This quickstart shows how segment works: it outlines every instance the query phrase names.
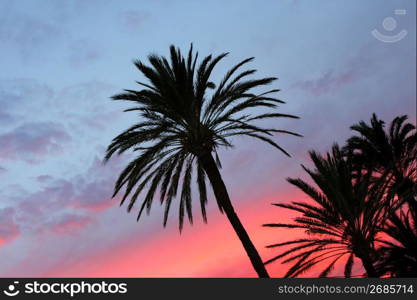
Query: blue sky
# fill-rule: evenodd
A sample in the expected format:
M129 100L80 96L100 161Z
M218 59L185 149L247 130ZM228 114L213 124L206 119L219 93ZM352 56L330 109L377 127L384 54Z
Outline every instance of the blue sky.
M109 198L114 178L128 160L125 156L102 167L103 151L114 136L135 121L135 115L120 112L126 105L109 101L109 97L125 88L136 88L135 80L142 80L132 63L133 59L145 59L150 52L166 55L171 43L187 50L191 42L201 55L231 52L213 75L216 81L229 66L247 57L257 57L250 67L258 68L258 76L275 76L280 79L274 85L282 90L280 97L287 102L281 111L300 115L300 120L281 121L280 127L302 133L305 138L277 137L278 142L293 154L293 159L288 159L265 146L238 139L234 150L222 152L225 177L232 195L269 210L269 202L259 201L266 193L280 199L280 190L287 187L284 178L300 175L300 163L305 163L307 151L313 148L324 152L335 141L342 142L350 134L349 126L376 113L387 122L401 114L408 114L415 123L416 101L416 4L414 0L390 1L375 0L361 1L317 0L253 1L14 1L0 0L0 9L0 183L0 256L9 258L0 262L0 275L35 276L43 274L59 275L61 262L70 252L75 265L99 249L103 251L137 238L138 243L156 235L164 235L158 213L137 225L134 215L128 215ZM373 28L391 36L403 29L408 31L407 37L396 43L384 43L370 35ZM398 27L390 33L381 24L386 17L395 17ZM202 275L204 270L196 268L169 275ZM92 266L86 265L71 274L89 275ZM222 248L212 252L213 260L222 255ZM394 15L395 9L406 9L406 15ZM231 248L231 255L240 256L240 249ZM209 216L220 217L214 206ZM121 267L115 274L131 274ZM259 226L248 221L249 229ZM141 271L141 260L134 267ZM30 259L35 253L39 260ZM257 174L255 182L250 174ZM250 265L242 273L250 272Z

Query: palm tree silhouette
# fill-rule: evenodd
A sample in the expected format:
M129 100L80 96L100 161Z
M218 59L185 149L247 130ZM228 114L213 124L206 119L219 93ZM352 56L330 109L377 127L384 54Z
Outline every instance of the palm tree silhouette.
M417 134L416 127L412 124L407 122L407 115L399 116L393 119L387 132L385 128L385 123L373 114L369 124L362 121L350 127L360 135L349 138L345 150L354 153L355 161L361 164L366 164L373 169L376 174L385 174L391 192L396 195L396 203L391 203L392 209L389 213L389 221L380 229L390 238L381 240L382 245L378 250L378 260L375 265L376 268L381 275L387 274L396 277L417 277L417 153Z
M129 196L128 212L132 209L140 193L148 184L147 192L138 213L138 221L145 207L148 215L156 192L160 191L160 202L165 204L164 225L166 225L170 208L182 178L182 190L179 199L179 228L181 232L185 214L192 225L193 219L191 183L193 171L195 169L202 216L206 223L206 207L207 200L206 177L209 179L220 211L225 213L248 255L253 266L259 277L269 277L261 258L234 210L219 170L221 164L216 150L221 147L232 147L231 137L239 135L252 137L268 143L287 155L287 152L271 139L274 133L297 134L289 131L261 127L253 123L258 120L284 117L289 119L298 117L271 111L260 113L261 108L273 109L284 102L270 95L280 91L275 89L258 94L251 92L255 88L260 88L273 82L276 78L246 79L256 70L237 71L244 65L254 59L249 58L242 61L229 70L217 86L211 81L211 74L217 63L225 57L227 52L215 57L206 56L196 68L198 53L193 53L192 44L186 58L177 47L170 46L170 61L163 56L153 55L148 56L149 66L140 61L133 62L138 70L148 79L149 83L137 82L144 88L138 91L128 90L111 98L115 100L124 100L133 102L135 106L125 111L138 111L141 117L140 121L113 139L107 150L105 161L109 160L115 153L120 154L131 148L138 155L121 173L115 185L113 197L125 186L121 206ZM255 115L249 114L252 108L257 108Z
M360 135L349 138L345 147L345 150L354 154L355 161L360 164L366 165L371 168L380 175L385 174L391 182L391 188L397 195L400 201L399 206L403 202L407 202L413 212L414 218L417 211L417 159L417 134L416 127L410 123L406 123L407 117L406 115L396 117L390 124L388 132L385 131L385 123L373 114L369 124L363 121L350 127Z
M372 174L372 170L359 172L354 172L357 166L353 163L352 156L346 156L338 145L334 145L331 152L324 157L313 151L309 153L314 165L315 171L302 167L310 176L317 188L300 179L286 179L292 184L308 195L312 202L294 201L290 204L278 203L274 205L301 213L302 217L296 217L293 224L271 223L263 226L302 229L307 233L305 238L292 240L267 246L269 248L290 246L289 250L284 251L266 262L266 264L285 257L284 263L294 262L284 277L295 277L310 269L321 262L328 262L326 268L321 272L320 277L327 277L335 265L343 257L347 258L345 266L345 276L350 278L355 255L361 260L366 271L368 277L377 277L377 273L373 265L376 258L374 243L379 229L384 222L387 209L386 184L383 177L376 181Z

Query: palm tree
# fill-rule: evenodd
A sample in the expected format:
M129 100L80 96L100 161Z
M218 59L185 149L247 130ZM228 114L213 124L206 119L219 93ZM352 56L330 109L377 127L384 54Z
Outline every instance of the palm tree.
M391 178L391 187L395 192L400 200L400 206L402 202L407 202L410 207L413 211L414 217L417 212L417 163L416 159L417 155L417 134L416 127L410 123L406 123L407 117L406 115L396 117L391 123L388 132L385 131L385 123L373 114L369 124L363 121L350 127L360 135L349 138L346 145L345 150L354 153L355 161L360 164L373 168L376 173L381 174L387 173L389 179Z
M260 88L273 82L277 78L247 79L256 71L252 69L241 72L238 70L254 58L249 58L242 61L229 70L217 86L211 80L211 74L217 63L225 57L227 52L215 57L208 55L197 65L198 52L194 54L192 46L185 58L177 47L170 46L170 60L162 56L154 55L148 56L149 66L140 61L134 61L135 66L149 81L148 83L136 82L143 87L140 91L126 90L122 93L111 97L115 100L124 100L132 102L135 106L125 111L138 111L141 117L137 123L113 139L107 150L105 162L115 153L120 154L131 148L137 155L121 173L115 185L113 197L125 186L121 206L129 196L128 212L132 209L140 193L148 186L138 214L138 221L145 207L148 215L156 192L160 191L160 202L165 204L164 225L166 225L172 201L177 194L179 184L182 177L182 190L179 199L179 228L181 232L185 214L192 225L193 218L191 185L193 170L196 174L196 182L198 187L202 217L206 223L206 207L207 200L206 177L209 179L220 211L225 213L248 255L253 266L260 278L269 276L257 251L245 229L234 210L225 185L219 170L221 166L217 151L221 147L232 147L231 136L248 136L266 142L289 156L287 152L271 139L275 133L298 135L289 131L261 127L254 122L258 120L282 118L298 118L295 116L271 111L284 102L270 95L280 91L275 88L262 93L254 94L253 89ZM260 112L262 108L269 108L270 112ZM249 111L255 108L254 115Z
M345 150L354 153L355 161L361 164L367 164L377 175L386 174L389 182L391 193L396 195L395 202L391 203L392 209L389 213L389 220L380 230L386 234L384 239L379 241L382 245L378 250L378 260L375 265L376 268L381 275L388 275L396 277L415 277L417 273L417 158L417 134L416 127L412 124L407 122L407 115L399 116L393 119L387 131L385 129L385 123L373 114L369 124L363 121L350 127L360 135L349 138Z
M324 157L313 151L309 153L315 167L315 171L302 167L310 176L317 188L301 179L286 179L292 184L307 194L312 201L294 201L290 204L278 203L274 205L301 213L301 217L296 217L293 224L271 223L263 226L273 227L303 229L306 234L305 238L292 240L267 246L268 248L283 247L291 247L266 262L266 264L285 257L284 263L294 262L285 277L295 277L312 268L321 262L328 262L326 268L321 272L320 277L327 277L337 262L346 257L345 276L350 277L355 255L361 260L366 271L368 277L377 277L377 273L373 265L376 258L374 244L379 228L383 224L386 211L386 189L384 180L375 181L372 176L372 172L355 172L352 157L345 157L338 145L334 145L331 152Z

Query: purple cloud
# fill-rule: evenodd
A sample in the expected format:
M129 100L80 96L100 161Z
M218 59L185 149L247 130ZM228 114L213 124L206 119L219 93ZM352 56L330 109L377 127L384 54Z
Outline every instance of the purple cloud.
M300 81L296 82L293 87L305 90L315 96L319 96L330 92L337 89L342 86L350 83L356 79L356 75L354 70L349 70L341 73L337 73L331 70L326 72L320 77L315 79Z
M12 119L11 115L5 112L0 112L0 123L6 124L11 122L12 120Z
M58 15L46 18L39 16L29 14L21 8L10 0L3 8L5 12L2 17L2 23L0 27L0 42L5 48L9 47L21 55L22 59L35 58L38 60L45 55L50 55L51 51L40 51L46 46L50 50L60 45L59 41L65 42L70 36L63 21L63 17L59 18Z
M70 137L61 125L51 122L41 122L37 123L27 123L7 133L0 135L0 158L4 160L23 160L29 163L39 163L41 159L46 157L49 155L61 152L64 144L71 140Z
M72 230L77 231L81 229L95 220L95 214L99 213L113 206L118 204L118 200L111 198L115 177L120 173L122 158L110 161L108 165L104 166L101 160L96 158L86 172L68 179L57 179L47 175L43 175L36 177L36 181L41 183L40 189L36 192L30 193L25 192L20 196L13 199L18 203L16 207L17 215L16 220L23 230L31 234L50 232L61 234L71 233ZM85 212L89 214L89 219L78 217L76 216L84 216Z
M65 214L57 218L56 218L46 224L46 229L54 234L59 235L74 235L81 230L93 222L93 220L91 217L82 215L74 214Z
M76 192L72 198L66 203L72 208L86 210L92 212L100 212L118 203L118 201L111 198L112 193L115 180L121 169L121 164L124 160L121 158L116 158L110 161L107 165L103 165L100 159L96 158L86 174L82 177L74 178L74 181L78 187Z
M323 95L335 91L344 86L352 83L356 81L360 78L365 78L374 74L376 68L380 68L381 62L385 61L389 54L385 52L387 49L376 53L372 45L366 45L360 49L348 60L337 69L328 69L320 73L322 74L315 78L306 79L295 82L292 86L293 88L297 88L305 91L315 96Z
M36 177L37 182L41 183L45 183L50 182L53 178L52 176L48 175L41 175Z

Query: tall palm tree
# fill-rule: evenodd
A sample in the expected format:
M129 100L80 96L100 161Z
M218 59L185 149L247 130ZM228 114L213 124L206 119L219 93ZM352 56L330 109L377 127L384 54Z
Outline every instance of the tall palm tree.
M373 168L376 173L382 174L386 173L391 180L391 187L396 193L401 202L407 202L413 212L414 216L417 212L417 163L416 159L417 155L417 134L416 127L412 124L407 122L407 115L399 116L393 119L387 131L385 129L385 123L373 114L369 124L363 121L350 127L351 129L359 134L348 139L345 150L354 153L355 161L361 164Z
M293 228L304 230L307 235L303 238L266 246L270 248L281 247L291 247L266 262L267 264L284 257L283 263L294 262L285 277L295 277L312 268L321 262L327 262L326 268L321 272L320 277L327 277L337 262L346 257L345 276L350 277L355 255L361 260L366 271L368 277L377 277L377 273L373 265L376 258L374 244L379 228L383 224L386 211L386 188L383 180L376 182L372 177L372 172L357 172L355 177L354 166L351 157L345 157L338 145L334 145L331 152L324 157L313 151L309 153L315 169L311 170L303 166L304 169L318 188L301 179L286 179L292 184L308 195L311 201L294 201L290 204L278 203L274 205L301 213L303 215L295 218L292 224L273 223L263 225L269 227Z
M141 192L147 189L138 214L138 221L145 207L148 215L156 192L160 191L160 202L165 204L164 225L166 225L172 201L176 195L182 177L182 189L179 199L179 229L182 230L184 215L188 217L189 222L193 223L192 196L191 188L193 169L196 174L196 182L198 187L202 217L206 223L206 207L207 200L206 177L209 179L220 211L225 213L248 255L253 266L260 278L269 276L258 253L249 236L234 210L225 185L219 170L220 162L217 151L221 147L232 147L231 136L248 136L266 142L287 155L287 152L271 139L275 133L298 135L289 131L261 127L254 122L258 120L282 118L298 118L292 115L279 113L272 110L284 102L270 95L280 91L275 88L262 93L255 94L253 90L272 83L276 78L248 79L256 70L238 71L243 66L254 59L249 58L242 61L229 70L217 86L211 80L211 74L217 63L225 57L227 52L215 57L208 55L197 65L198 52L194 54L192 46L185 58L177 47L170 46L170 59L156 55L148 56L150 66L140 61L134 61L135 66L150 82L136 82L144 88L137 90L126 90L122 93L111 97L115 100L124 100L132 102L135 106L125 111L137 111L141 114L137 123L113 139L107 150L105 162L115 153L120 154L131 148L138 156L122 171L115 185L114 196L125 186L121 206L129 196L128 211L131 211ZM261 112L261 108L268 108L269 112Z

